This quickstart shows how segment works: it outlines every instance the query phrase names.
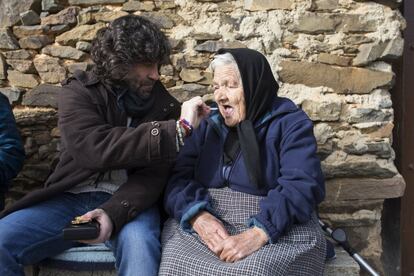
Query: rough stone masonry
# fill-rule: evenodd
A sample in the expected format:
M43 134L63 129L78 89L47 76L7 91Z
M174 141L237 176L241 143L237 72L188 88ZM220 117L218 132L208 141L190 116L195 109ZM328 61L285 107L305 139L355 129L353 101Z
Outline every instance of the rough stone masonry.
M221 47L248 47L266 54L281 87L278 95L290 98L306 112L314 122L319 151L327 181L327 198L320 208L322 218L336 225L345 227L350 233L352 243L377 269L382 270L380 259L382 253L381 226L381 215L384 199L402 196L405 184L394 165L394 152L392 148L393 112L390 90L395 77L391 67L392 61L402 55L403 41L401 33L406 24L397 8L401 0L366 1L342 0L171 0L137 1L116 0L4 0L0 2L0 91L7 95L12 104L24 140L27 158L24 168L14 182L8 198L9 204L29 191L40 187L52 169L59 149L59 132L56 126L58 84L78 69L85 70L91 67L90 43L97 31L113 19L131 13L145 16L157 23L167 34L173 47L172 63L161 68L162 80L173 95L182 101L199 94L211 101L211 73L206 69L213 54Z

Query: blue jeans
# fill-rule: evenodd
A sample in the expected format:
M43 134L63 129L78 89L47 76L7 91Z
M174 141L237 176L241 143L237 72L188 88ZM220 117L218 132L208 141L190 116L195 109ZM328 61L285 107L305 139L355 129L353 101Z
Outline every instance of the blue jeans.
M63 240L62 229L76 216L81 215L96 208L109 199L112 195L102 192L90 192L88 193L74 194L66 193L28 208L12 213L0 220L0 276L24 276L23 266L37 263L46 258L57 254L69 248L80 245L78 242ZM126 224L116 236L105 243L114 253L116 260L116 266L119 275L157 275L161 251L159 239L160 233L160 221L158 208L153 207L138 215L135 219Z

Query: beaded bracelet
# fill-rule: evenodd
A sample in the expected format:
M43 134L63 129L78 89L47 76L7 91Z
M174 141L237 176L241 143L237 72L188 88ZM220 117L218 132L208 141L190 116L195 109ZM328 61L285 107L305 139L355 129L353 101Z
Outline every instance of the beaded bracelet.
M184 146L183 133L181 126L180 121L177 121L176 126L176 130L178 138L178 141L180 146Z
M185 130L186 131L186 135L184 136L189 136L191 135L193 131L193 126L185 119L183 118L179 120L179 121L181 125Z

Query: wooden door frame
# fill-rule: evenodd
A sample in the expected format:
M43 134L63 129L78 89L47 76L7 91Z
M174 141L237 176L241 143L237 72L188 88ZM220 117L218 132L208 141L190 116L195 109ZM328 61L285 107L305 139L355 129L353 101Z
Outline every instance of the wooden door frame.
M414 1L410 0L405 0L403 3L402 11L407 23L407 27L404 32L405 43L403 57L397 65L395 70L397 77L394 91L393 100L395 111L395 121L394 142L396 153L396 164L406 183L406 188L405 193L401 201L401 222L400 226L401 262L401 275L414 275Z

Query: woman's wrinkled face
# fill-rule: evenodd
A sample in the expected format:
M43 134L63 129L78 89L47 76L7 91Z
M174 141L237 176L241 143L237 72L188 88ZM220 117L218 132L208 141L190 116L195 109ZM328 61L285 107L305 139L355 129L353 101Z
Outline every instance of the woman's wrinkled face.
M230 127L233 127L245 119L246 115L246 110L243 87L236 70L233 65L226 65L222 66L218 66L215 70L213 79L214 97L217 104L218 104L219 110L225 121L225 124Z

